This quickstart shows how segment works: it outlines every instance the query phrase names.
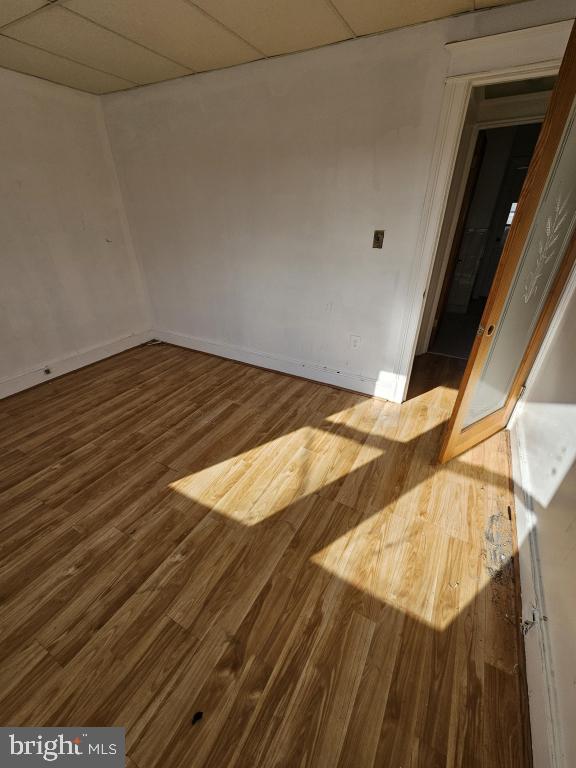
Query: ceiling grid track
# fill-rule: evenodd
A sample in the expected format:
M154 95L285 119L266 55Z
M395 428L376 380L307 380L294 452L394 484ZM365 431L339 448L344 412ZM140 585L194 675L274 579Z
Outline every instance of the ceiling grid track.
M76 16L91 24L112 34L144 49L157 56L159 56L185 69L189 70L190 73L195 74L198 70L193 69L189 66L170 57L165 54L153 49L134 39L129 37L94 20L63 5L61 5L62 10L68 13Z
M237 38L244 43L252 48L263 58L269 58L269 56L248 40L246 39L233 29L225 24L216 17L206 11L191 0L181 0L186 4L194 8L206 17Z
M332 1L333 0L325 0L326 3L340 19L343 23L348 29L350 33L351 37L356 38L357 34L348 21Z
M20 44L41 52L45 53L71 63L101 74L124 80L136 88L139 84L136 82L111 72L97 68L61 54L55 54L51 51L35 44L17 40L16 42ZM0 37L4 37L9 40L15 40L5 35L0 30Z

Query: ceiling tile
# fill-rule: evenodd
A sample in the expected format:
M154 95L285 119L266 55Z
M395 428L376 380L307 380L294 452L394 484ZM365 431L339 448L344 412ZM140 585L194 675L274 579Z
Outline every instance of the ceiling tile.
M179 77L193 72L231 66L260 58L264 55L275 55L313 48L346 39L355 34L370 34L477 9L516 3L523 0L55 0L0 0L0 65L94 93L103 93Z
M0 27L21 17L41 7L46 4L46 0L0 0Z
M134 84L125 80L93 70L80 64L75 63L12 39L0 35L0 66L46 79L81 90L99 94L129 88Z
M474 10L473 0L331 0L356 33L360 35L373 33L418 23L454 14Z
M256 50L207 16L200 10L182 0L138 0L67 0L65 6L158 52L196 71L228 66L253 60L262 57Z
M3 29L3 34L39 47L51 52L140 84L155 82L188 74L189 70L96 25L58 6L50 6L46 9L14 23Z
M334 10L325 0L241 0L194 0L196 4L212 15L267 55L271 55L306 49L342 40L351 37L350 31Z

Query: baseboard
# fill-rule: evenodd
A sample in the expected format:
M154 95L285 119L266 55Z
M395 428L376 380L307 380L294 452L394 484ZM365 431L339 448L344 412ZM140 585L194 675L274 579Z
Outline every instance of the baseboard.
M392 373L383 373L376 379L350 372L333 369L328 367L288 358L276 356L242 347L235 346L170 331L154 330L154 337L165 342L260 367L305 378L372 396L395 401L397 386L397 376Z
M545 598L538 546L537 520L534 511L533 501L529 493L530 483L527 463L524 457L524 439L521 425L516 421L510 430L518 547L522 602L522 616L524 631L526 666L532 739L533 763L536 768L563 768L560 728L551 646L546 618Z
M0 399L11 395L103 359L150 340L153 336L150 329L114 339L103 344L81 350L71 355L56 359L47 360L37 367L0 380ZM46 368L50 368L50 374L45 373Z

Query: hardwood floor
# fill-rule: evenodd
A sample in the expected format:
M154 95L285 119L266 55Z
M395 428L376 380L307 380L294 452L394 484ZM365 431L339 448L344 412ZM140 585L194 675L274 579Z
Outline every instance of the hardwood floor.
M0 723L15 725L124 725L131 765L137 768L295 766L369 768L529 766L531 762L519 609L507 438L504 432L442 467L435 464L441 436L452 405L461 368L458 362L434 356L418 359L409 400L401 406L166 345L139 347L0 402L0 479Z

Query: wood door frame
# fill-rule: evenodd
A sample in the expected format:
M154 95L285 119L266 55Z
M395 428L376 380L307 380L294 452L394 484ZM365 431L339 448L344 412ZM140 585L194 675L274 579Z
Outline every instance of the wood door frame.
M561 146L567 125L576 103L576 25L575 21L567 53L561 67L559 79L553 93L551 103L538 140L519 200L517 209L483 314L481 324L486 332L476 336L451 417L448 424L439 457L440 462L446 462L505 427L519 398L559 301L576 259L576 228L573 233L529 341L504 403L503 407L465 427L464 420L492 343L491 330L499 324L517 268L525 249L542 197L546 190L558 151Z
M436 255L452 177L465 122L467 109L472 89L477 86L531 78L543 77L557 74L572 25L570 20L448 44L446 48L451 58L442 101L420 224L406 314L402 323L400 351L394 370L394 393L388 398L396 402L405 401L434 261ZM485 67L486 61L494 62L493 68L487 71Z

